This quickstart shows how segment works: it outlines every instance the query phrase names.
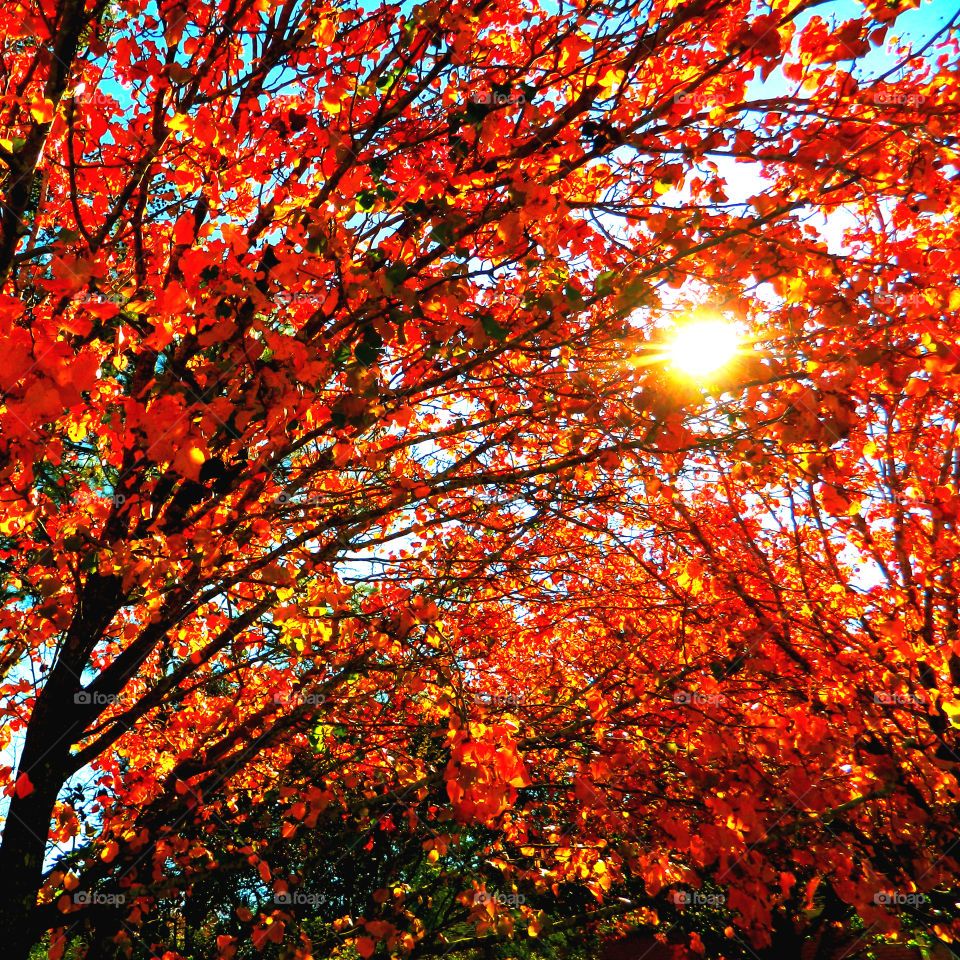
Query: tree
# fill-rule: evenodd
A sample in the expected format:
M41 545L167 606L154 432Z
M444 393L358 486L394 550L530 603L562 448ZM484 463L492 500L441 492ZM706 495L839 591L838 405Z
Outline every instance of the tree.
M457 929L462 950L685 906L676 889L717 889L726 939L760 947L802 922L821 891L885 932L910 913L949 940L955 872L957 605L954 583L956 294L956 54L952 27L926 55L898 48L901 70L873 77L855 65L886 38L899 9L871 1L858 18L830 25L804 0L758 9L747 2L381 5L231 0L201 5L61 1L4 7L0 468L5 746L13 756L0 858L0 931L9 957L117 945L174 957L351 950L433 955ZM664 352L667 320L699 307L738 321L753 345L719 375L695 382L677 375ZM359 885L338 917L286 909L320 863L333 889L353 870ZM842 250L809 220L848 216ZM749 163L757 195L731 202L740 162ZM464 887L438 906L428 892L448 881ZM359 840L388 859L352 860Z

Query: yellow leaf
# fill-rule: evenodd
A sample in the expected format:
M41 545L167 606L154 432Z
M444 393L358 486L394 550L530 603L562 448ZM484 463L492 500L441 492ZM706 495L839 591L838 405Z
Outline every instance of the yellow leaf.
M602 97L606 98L612 95L613 91L622 83L626 73L621 69L610 68L604 75L599 78L599 82L602 88Z
M944 702L942 705L945 713L946 713L951 724L956 727L960 726L960 703L950 703Z
M14 534L19 530L21 524L18 518L7 518L0 521L0 534L7 536Z
M319 22L315 31L315 38L319 46L326 47L330 45L336 37L336 25L332 20L325 18Z
M316 624L316 629L320 643L327 643L331 638L333 634L333 626L331 622L325 619Z
M31 114L36 122L40 124L50 123L53 119L55 109L53 102L47 99L43 99L34 101L30 109Z

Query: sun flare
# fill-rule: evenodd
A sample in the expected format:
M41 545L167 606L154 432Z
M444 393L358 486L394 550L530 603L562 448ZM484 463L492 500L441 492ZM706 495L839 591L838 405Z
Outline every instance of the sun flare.
M729 324L721 320L705 320L687 323L678 330L668 349L668 356L672 365L688 375L698 377L707 375L719 369L731 360L737 351L739 340L736 330Z

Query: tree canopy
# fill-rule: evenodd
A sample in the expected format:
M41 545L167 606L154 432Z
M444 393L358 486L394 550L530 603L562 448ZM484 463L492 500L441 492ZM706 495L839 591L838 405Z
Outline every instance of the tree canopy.
M897 39L903 2L792 0L431 0L418 4L315 0L12 0L0 10L0 665L0 734L6 802L0 853L0 935L6 956L180 958L599 957L607 941L633 929L709 958L799 957L802 944L892 938L944 945L959 935L960 689L960 339L957 16L922 46Z

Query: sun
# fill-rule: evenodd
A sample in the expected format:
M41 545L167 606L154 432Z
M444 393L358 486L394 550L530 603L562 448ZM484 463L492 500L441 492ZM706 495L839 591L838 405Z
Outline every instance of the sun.
M738 349L739 337L733 326L721 320L704 320L686 323L679 329L668 347L667 356L674 367L691 376L702 377L719 369L732 359Z

